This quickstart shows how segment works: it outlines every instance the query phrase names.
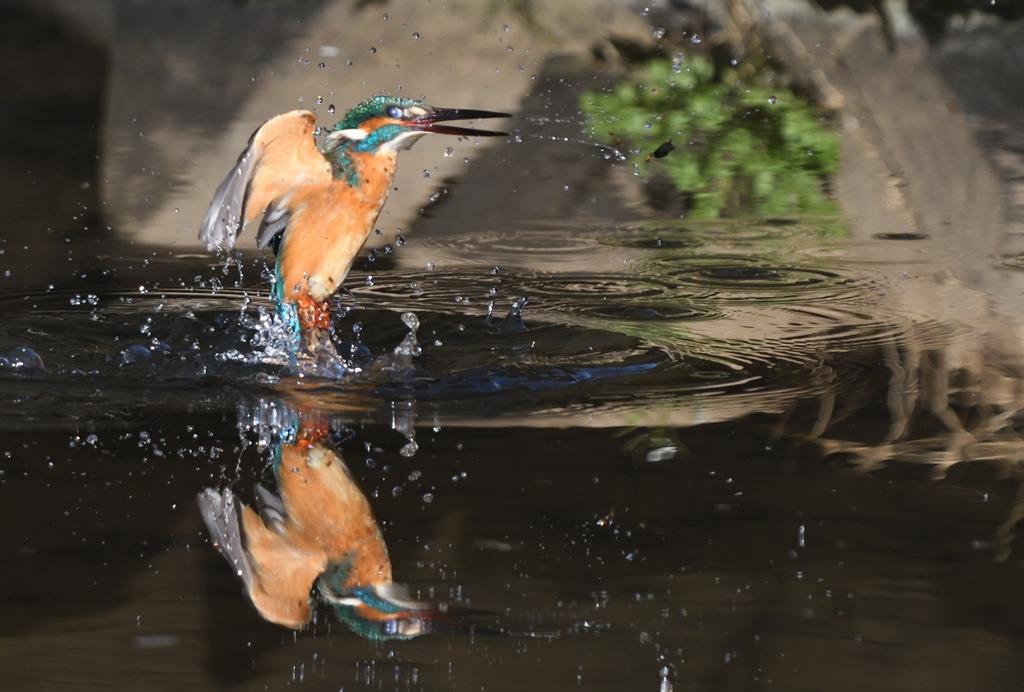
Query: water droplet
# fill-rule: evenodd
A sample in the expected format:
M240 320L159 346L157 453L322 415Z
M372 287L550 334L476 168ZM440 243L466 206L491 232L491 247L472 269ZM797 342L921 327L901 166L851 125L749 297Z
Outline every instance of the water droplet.
M418 32L414 32L412 36L414 40L419 38L420 36Z
M335 111L335 105L333 104L329 104L328 109L327 109L329 114L333 114Z
M117 364L122 367L145 361L151 358L152 354L150 350L144 346L137 344L126 347L120 354L117 359Z
M401 319L408 329L414 332L419 328L420 323L415 313L409 312L401 314Z
M423 176L425 179L429 179L430 177L430 175L429 170L424 169L423 172Z
M431 493L424 493L422 497L423 502L428 504L432 502L434 498L433 494Z
M770 95L768 100L770 104L775 104L778 98L774 95Z
M44 368L43 362L40 356L32 349L24 346L20 346L15 348L7 355L6 359L0 358L0 368L7 369L14 369L23 372L42 372Z
M320 62L318 65L319 69L325 69L326 66L324 62Z
M370 53L374 55L377 51L376 47L371 47L370 49Z

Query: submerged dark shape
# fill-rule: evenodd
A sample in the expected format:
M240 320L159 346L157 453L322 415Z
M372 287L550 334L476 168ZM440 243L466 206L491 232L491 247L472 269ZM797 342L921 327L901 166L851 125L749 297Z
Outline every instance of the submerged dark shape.
M395 172L398 153L428 133L462 136L506 136L504 132L472 129L442 124L446 121L509 117L506 113L478 110L435 108L414 100L379 96L358 104L328 133L321 148L316 147L313 136L318 118L311 111L297 110L274 117L257 129L235 166L220 185L200 226L199 237L211 249L229 250L246 224L262 217L256 240L259 248L271 247L277 256L275 268L275 295L280 309L299 332L306 351L332 350L328 337L331 296L340 288L355 258L372 231L388 195Z

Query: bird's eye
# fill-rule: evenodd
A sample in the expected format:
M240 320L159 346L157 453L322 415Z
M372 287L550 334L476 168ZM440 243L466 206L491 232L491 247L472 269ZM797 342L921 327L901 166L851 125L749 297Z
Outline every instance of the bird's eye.
M398 119L402 117L403 112L401 108L397 106L392 105L387 108L386 113L389 118Z

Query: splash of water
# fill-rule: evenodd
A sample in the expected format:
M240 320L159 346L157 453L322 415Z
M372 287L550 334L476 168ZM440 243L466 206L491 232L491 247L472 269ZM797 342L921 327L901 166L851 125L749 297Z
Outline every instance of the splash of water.
M524 138L580 145L597 149L602 152L606 159L624 162L628 160L627 154L613 146L580 138L537 133L531 133L521 134L517 133L514 137L515 143L521 143ZM525 121L544 126L555 124L561 124L569 121L560 118L526 117Z
M409 330L403 340L389 356L383 356L377 359L373 369L377 372L389 375L395 379L405 379L414 373L413 359L421 354L421 350L417 340L417 334L420 324L419 318L413 312L406 312L401 315L401 320Z

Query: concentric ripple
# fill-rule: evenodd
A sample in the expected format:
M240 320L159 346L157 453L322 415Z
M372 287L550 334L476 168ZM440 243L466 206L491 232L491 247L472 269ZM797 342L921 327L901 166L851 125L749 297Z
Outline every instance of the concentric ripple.
M308 401L334 400L347 416L386 416L397 405L455 417L559 415L619 411L606 425L658 409L675 415L699 405L703 421L861 389L864 367L878 369L879 353L901 340L900 320L886 309L873 270L850 266L832 256L834 243L805 223L715 224L662 223L577 230L556 227L473 234L417 243L416 236L382 262L358 262L348 278L334 337L361 375L295 369L285 334L276 326L263 257L244 258L226 271L203 256L170 257L149 266L109 258L101 273L107 279L19 293L0 293L0 358L23 346L38 355L45 367L32 374L0 368L0 377L15 383L22 410L44 418L63 408L105 405L114 409L209 396L206 384L219 381L218 397L301 391ZM419 325L409 364L400 375L377 366L411 336L402 315L415 312Z
M435 253L440 257L459 260L469 260L474 263L505 264L511 260L515 263L540 260L549 263L555 263L562 259L571 258L574 254L590 252L598 245L601 233L592 231L580 234L578 226L567 224L561 226L549 225L545 227L513 230L484 230L465 235L449 234L441 236L415 237L414 248L417 253L429 256Z
M678 286L687 286L713 293L721 300L763 300L779 302L795 297L803 300L831 295L838 297L868 289L863 280L845 276L836 270L823 267L779 264L754 257L740 257L678 256L657 259L643 268L644 272L658 275Z

